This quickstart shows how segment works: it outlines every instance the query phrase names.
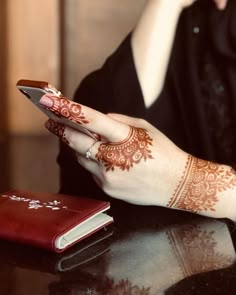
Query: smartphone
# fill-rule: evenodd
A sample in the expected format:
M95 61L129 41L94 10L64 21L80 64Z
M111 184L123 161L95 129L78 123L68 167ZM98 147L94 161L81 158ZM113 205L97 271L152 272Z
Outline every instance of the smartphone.
M44 94L52 94L58 97L63 97L62 93L53 86L51 85L47 82L43 81L38 81L21 79L17 82L16 86L22 94L26 97L38 108L49 118L53 119L54 121L65 125L73 128L90 136L95 139L97 139L98 135L94 133L91 132L84 127L79 124L72 121L63 117L55 115L54 113L50 111L45 109L40 105L39 101Z

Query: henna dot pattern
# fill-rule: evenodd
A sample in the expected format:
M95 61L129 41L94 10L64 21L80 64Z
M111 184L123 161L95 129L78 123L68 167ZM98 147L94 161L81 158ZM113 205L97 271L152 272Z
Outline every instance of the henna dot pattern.
M100 162L104 164L106 171L112 170L113 171L115 167L119 167L123 171L127 170L128 172L130 168L132 168L134 164L138 164L142 160L146 161L148 159L154 159L151 153L150 146L152 146L152 139L146 130L141 128L138 128L130 126L130 132L128 136L124 141L118 142L108 142L100 144L98 151L96 155L96 159Z
M83 112L82 111L82 106L77 103L73 102L62 96L63 97L52 96L54 97L50 97L53 101L53 106L49 108L45 108L54 112L57 116L64 117L76 123L81 125L86 124L90 123L89 122L85 117Z

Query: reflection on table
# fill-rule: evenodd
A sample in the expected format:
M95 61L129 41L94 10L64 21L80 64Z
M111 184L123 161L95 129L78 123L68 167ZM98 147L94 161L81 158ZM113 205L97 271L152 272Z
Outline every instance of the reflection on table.
M235 251L233 243L234 230L224 221L198 217L188 221L165 225L160 227L155 226L123 227L116 226L101 232L76 245L63 254L56 254L2 241L0 243L1 268L0 276L2 295L29 294L71 295L84 294L109 295L130 295L189 294L218 294L216 288L217 284L216 279L219 274L222 280L221 294L236 294L234 293L225 293L225 286L223 282L228 280L232 284L231 291L234 286L234 280L230 280L230 276L236 275L235 256ZM201 293L195 292L202 288ZM189 280L192 280L189 288ZM210 276L215 273L215 277ZM203 281L199 280L199 275Z

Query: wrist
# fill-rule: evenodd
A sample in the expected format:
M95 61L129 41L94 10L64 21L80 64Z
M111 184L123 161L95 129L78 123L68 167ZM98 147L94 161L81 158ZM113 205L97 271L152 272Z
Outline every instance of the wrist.
M189 155L174 145L163 146L163 153L159 153L156 158L159 165L161 169L156 173L155 178L152 178L152 184L147 187L152 187L153 183L154 189L153 188L154 195L154 205L159 206L168 207L172 207L170 204L175 195L177 187L179 186L182 181L183 175L183 171L185 171L188 160ZM168 154L168 157L165 155Z
M236 181L236 173L231 167L196 158L190 155L188 155L187 161L178 185L167 206L176 209L188 211L202 215L219 218L232 218L232 214L234 214L236 205L235 201Z

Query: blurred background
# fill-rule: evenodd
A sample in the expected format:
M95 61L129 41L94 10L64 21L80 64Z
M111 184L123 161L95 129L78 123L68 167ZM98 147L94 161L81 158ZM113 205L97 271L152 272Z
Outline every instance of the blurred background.
M146 0L7 0L0 0L0 63L1 67L0 92L1 105L0 110L0 192L13 188L43 191L57 192L59 185L59 173L56 161L58 150L58 140L52 135L48 134L44 127L46 117L37 110L16 88L16 82L20 79L42 80L47 81L61 90L65 96L72 98L75 90L82 78L91 71L101 66L109 54L111 54L133 27Z

